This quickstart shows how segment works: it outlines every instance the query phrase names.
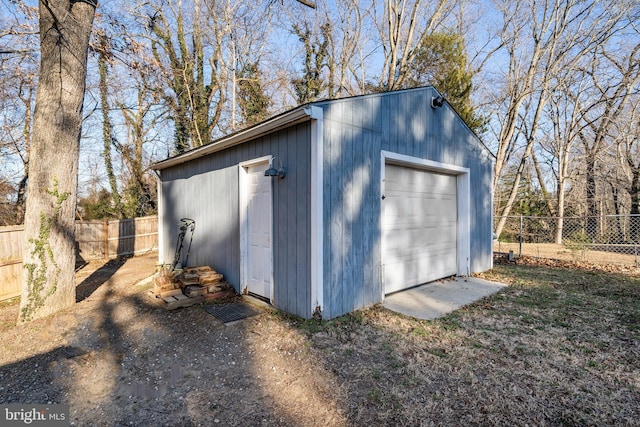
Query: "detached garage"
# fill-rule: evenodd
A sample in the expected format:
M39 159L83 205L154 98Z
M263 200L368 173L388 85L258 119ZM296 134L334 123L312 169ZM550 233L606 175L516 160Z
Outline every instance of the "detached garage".
M172 262L180 217L193 218L197 223L189 265L210 265L222 273L239 293L249 293L267 300L279 309L306 318L319 313L325 320L383 301L385 295L445 277L484 271L492 267L492 174L494 157L446 102L441 106L431 101L440 95L430 87L312 103L292 110L247 129L154 165L159 175L159 255L161 264Z

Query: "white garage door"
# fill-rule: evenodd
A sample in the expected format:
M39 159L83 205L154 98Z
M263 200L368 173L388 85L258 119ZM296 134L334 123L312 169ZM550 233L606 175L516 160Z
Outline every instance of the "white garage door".
M456 198L457 180L456 176L392 165L386 165L384 195L382 213L382 256L385 293L390 293L448 276L455 275L457 271L457 209Z

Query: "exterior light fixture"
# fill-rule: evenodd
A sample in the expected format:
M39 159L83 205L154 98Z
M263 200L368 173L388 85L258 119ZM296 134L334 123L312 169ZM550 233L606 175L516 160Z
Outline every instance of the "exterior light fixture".
M274 166L273 162L276 158L277 157L273 157L270 162L269 168L264 172L264 176L270 177L274 177L278 176L282 179L286 176L286 172L284 168L283 169L282 164L278 158L278 162L280 163L280 166L277 170Z
M436 108L442 107L444 104L444 97L442 96L438 96L436 97L432 97L431 102L431 107L435 109Z

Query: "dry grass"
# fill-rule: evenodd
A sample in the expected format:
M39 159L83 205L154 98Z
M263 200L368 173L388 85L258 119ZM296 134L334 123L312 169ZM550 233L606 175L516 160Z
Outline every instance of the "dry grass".
M401 316L378 307L358 312L321 325L308 321L299 326L307 329L310 343L327 368L333 371L349 399L349 420L356 425L640 425L640 279L623 275L562 268L517 265L497 267L482 277L511 284L506 290L436 321L421 321Z

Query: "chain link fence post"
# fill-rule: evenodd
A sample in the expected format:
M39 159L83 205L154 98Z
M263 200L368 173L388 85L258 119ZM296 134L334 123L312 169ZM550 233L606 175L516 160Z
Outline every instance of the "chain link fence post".
M519 240L519 257L523 256L522 255L523 234L523 215L520 215L520 221Z

